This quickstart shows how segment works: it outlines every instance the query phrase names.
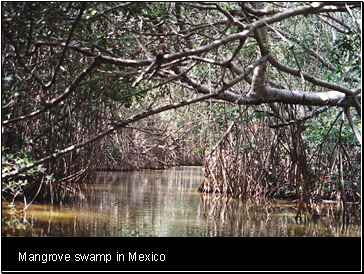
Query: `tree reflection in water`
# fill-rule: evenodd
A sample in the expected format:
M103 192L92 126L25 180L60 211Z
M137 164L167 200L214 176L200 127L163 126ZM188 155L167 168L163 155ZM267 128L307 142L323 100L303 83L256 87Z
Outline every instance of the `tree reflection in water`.
M297 223L295 219L297 205L286 200L262 199L235 199L225 196L219 196L211 194L202 194L197 191L202 179L201 167L177 167L164 170L145 170L133 172L109 172L99 173L96 181L82 188L83 199L57 206L46 204L33 204L23 215L17 214L10 216L7 203L3 202L2 236L67 236L88 237L92 236L109 237L130 237L139 236L143 237L166 236L212 237L216 236L237 237L250 237L331 236L361 236L360 218L350 221L348 225L342 225L341 218L336 215L336 204L320 205L321 219L311 219L307 222ZM18 204L17 208L22 209L23 205Z
M340 216L335 205L331 204L321 204L320 209L322 214L322 218L316 219L312 218L312 222L308 217L306 222L297 223L295 218L297 209L295 205L286 201L262 198L241 200L229 197L217 195L201 193L202 207L203 214L207 221L205 229L209 231L209 236L226 236L226 232L229 236L242 237L288 237L293 236L295 237L320 236L318 237L361 236L360 221L354 218L347 225L339 220Z

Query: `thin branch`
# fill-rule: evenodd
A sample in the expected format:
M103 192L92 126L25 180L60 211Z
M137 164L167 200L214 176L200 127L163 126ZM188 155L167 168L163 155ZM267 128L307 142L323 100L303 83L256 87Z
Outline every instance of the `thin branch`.
M71 49L77 52L81 53L86 56L94 58L98 57L101 63L113 64L118 66L127 67L135 67L146 66L150 65L153 61L148 59L144 60L135 60L125 59L107 56L100 55L95 53L91 53L90 48L84 47L79 47L70 45L66 46L66 43L62 42L60 42L39 41L35 43L35 46L38 47L43 45L55 47L66 47L66 48Z
M338 91L342 92L349 96L353 96L355 94L352 90L340 85L321 80L309 74L293 68L286 66L281 63L270 54L269 55L268 61L275 67L279 70L286 72L295 76L299 77L303 76L305 80L319 86Z
M192 104L212 98L217 96L217 94L213 93L207 95L196 98L165 106L155 109L148 111L143 111L110 127L96 135L86 140L75 145L72 145L64 149L50 155L34 162L24 167L14 170L14 171L2 173L2 179L10 178L18 175L30 169L40 165L44 163L58 158L63 155L71 152L77 149L81 148L102 138L112 133L116 130L125 127L130 124L145 118L149 116L157 114L168 110L175 109Z
M234 25L241 29L243 29L247 26L238 20L227 11L222 8L216 3L214 3L217 9L218 10L224 14Z
M120 76L124 77L133 76L138 74L138 72L127 72L115 71L111 71L106 74L97 78L84 81L79 84L79 86L87 85L90 84L102 81L107 79L113 76Z
M319 108L310 114L304 117L295 119L284 123L273 125L269 125L270 128L278 128L286 126L293 124L294 124L310 119L324 112L329 109L329 106L324 106Z
M2 28L2 32L4 32L6 38L9 39L10 42L14 48L16 56L16 58L21 67L25 70L25 72L30 74L32 78L34 78L36 81L41 87L45 87L45 85L37 74L33 71L33 72L27 67L23 61L23 56L20 55L20 52L18 46L17 46L9 32L4 28Z
M352 128L353 131L355 136L359 142L361 146L362 141L362 138L358 131L358 130L354 122L350 112L350 108L349 107L345 107L344 109L346 117L347 117L349 123L351 128Z
M58 73L64 59L67 49L67 48L71 41L71 38L75 30L77 25L81 18L85 8L87 2L82 2L79 14L76 19L71 29L66 42L65 45L65 47L61 55L58 63L55 69L53 76L51 80L45 87L47 89L51 87L54 83L56 79Z
M361 30L358 24L356 19L353 14L351 10L346 3L345 6L353 21L355 28L356 31L361 41Z
M249 13L258 16L271 15L283 12L283 11L287 9L284 9L280 8L266 9L256 9L245 4L244 5L244 10Z
M44 112L49 109L53 108L71 94L79 84L97 65L98 64L97 59L93 59L95 60L85 69L80 74L63 93L59 96L48 102L44 108L35 111L27 115L17 117L17 118L2 121L2 125L5 125L13 123L22 121L26 121Z
M110 8L103 11L94 15L89 18L90 19L92 20L104 15L105 15L110 12L116 9L120 8L124 8L129 6L135 3L131 2L125 2L127 3L123 3Z

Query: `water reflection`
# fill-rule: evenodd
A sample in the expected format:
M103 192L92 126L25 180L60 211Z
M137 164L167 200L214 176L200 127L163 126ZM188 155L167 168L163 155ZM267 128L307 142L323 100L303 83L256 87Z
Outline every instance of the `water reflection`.
M116 172L98 173L97 181L82 188L82 192L84 199L80 199L77 203L55 206L35 204L30 207L25 214L10 218L5 203L3 203L2 234L6 236L77 236L81 237L96 236L123 236L127 237L150 236L201 236L205 237L220 236L286 237L293 236L361 236L360 220L347 226L342 226L329 218L304 224L297 224L294 219L296 212L292 204L267 199L259 200L252 199L243 201L237 199L225 198L207 194L201 194L197 192L202 176L201 167L178 167L165 170L146 170L135 172ZM18 205L19 210L23 206Z
M208 195L201 194L203 211L208 221L206 224L210 229L210 234L207 236L224 236L247 237L316 237L361 236L360 220L352 220L350 224L345 226L340 222L335 222L334 219L329 217L327 212L333 212L332 205L323 206L322 209L326 218L314 221L301 223L297 223L295 218L297 213L294 205L286 201L269 199L255 199L241 200L229 198L222 199L218 196Z

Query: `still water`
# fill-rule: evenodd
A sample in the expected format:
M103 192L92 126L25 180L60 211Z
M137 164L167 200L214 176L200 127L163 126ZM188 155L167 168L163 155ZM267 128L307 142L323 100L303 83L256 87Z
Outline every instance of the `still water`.
M165 170L145 170L133 172L108 172L98 173L96 181L82 188L82 198L77 203L57 205L34 204L23 214L17 214L11 218L7 202L2 202L2 236L66 236L87 237L91 236L106 237L115 237L190 236L194 237L235 236L271 237L308 236L361 236L360 220L353 221L345 226L333 221L334 212L330 207L322 209L325 217L315 222L311 221L304 224L298 224L295 220L296 211L295 204L289 204L285 201L277 201L273 199L254 200L228 199L223 200L216 196L209 194L202 194L197 191L202 179L201 167L176 167ZM17 204L18 211L23 208L21 204Z

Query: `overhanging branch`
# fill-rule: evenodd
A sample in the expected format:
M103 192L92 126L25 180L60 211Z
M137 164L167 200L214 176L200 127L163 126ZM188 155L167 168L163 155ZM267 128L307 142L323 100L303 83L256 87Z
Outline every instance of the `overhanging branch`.
M175 109L195 103L209 99L217 96L217 94L214 93L192 99L188 100L178 103L172 104L148 111L143 111L129 118L119 122L96 135L86 140L75 145L72 145L64 149L50 155L34 162L16 170L9 172L2 173L2 179L7 179L18 175L30 169L40 165L51 160L56 159L63 155L71 152L77 149L79 149L104 137L112 133L116 130L125 127L130 124L147 117L153 115L163 112L168 110Z

